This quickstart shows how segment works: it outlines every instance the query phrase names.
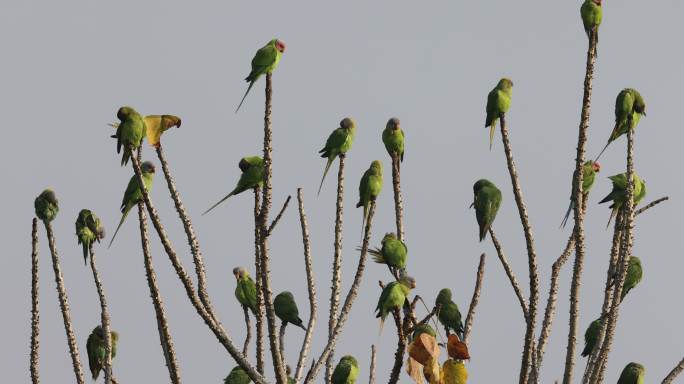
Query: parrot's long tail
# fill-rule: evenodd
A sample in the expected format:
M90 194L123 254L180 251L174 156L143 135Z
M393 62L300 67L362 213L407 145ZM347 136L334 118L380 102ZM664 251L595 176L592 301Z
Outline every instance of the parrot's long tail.
M129 206L127 206L122 213L122 216L120 221L108 246L108 248L110 248L117 234L125 220L133 205Z
M215 208L230 197L234 194L234 191L233 191L220 200L204 212L203 211L202 215L205 215Z
M567 210L563 219L561 223L560 228L565 228L566 225L570 215L574 207L574 203L573 200L571 200L569 206L568 210Z
M606 229L608 229L610 225L611 222L616 215L617 211L617 209L613 209L609 218L609 220L607 224Z
M381 264L385 264L386 262L382 254L380 249L376 248L374 249L369 249L368 252L371 256L374 262ZM360 246L357 250L361 250Z
M84 265L87 266L88 252L88 246L85 241L82 243L83 251L84 261Z
M324 173L321 180L318 191L318 194L319 196L322 188L322 185L325 179L333 161L334 161L334 157L330 156L331 157L328 157Z
M241 101L236 109L235 113L237 113L251 89L255 81L251 81Z
M490 143L489 147L490 151L492 150L493 142L496 126L496 120L494 120L491 125L490 128L490 133L489 137L490 139Z
M370 203L368 203L362 207L364 210L362 219L361 236L361 240L363 244L364 235L364 231L367 224L368 214L368 204Z
M604 147L596 158L595 158L594 162L597 162L601 156L607 148L610 143L611 143L610 139L607 144Z

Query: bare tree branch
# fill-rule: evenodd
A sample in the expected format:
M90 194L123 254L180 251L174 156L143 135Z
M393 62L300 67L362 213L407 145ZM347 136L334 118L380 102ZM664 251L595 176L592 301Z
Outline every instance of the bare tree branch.
M510 281L516 295L520 303L525 321L527 322L529 316L529 312L526 300L523 294L517 279L512 269L494 232L493 228L490 227L489 232L491 238L499 258Z
M475 288L473 293L466 318L464 330L463 335L463 342L467 344L467 343L474 320L476 308L479 302L480 295L483 281L486 254L482 253L480 257L476 278Z
M675 378L683 371L684 371L684 357L671 371L664 379L661 384L668 384L672 383Z
M302 377L306 360L310 347L317 316L317 304L315 282L312 265L310 240L307 217L304 210L303 193L302 188L298 188L297 193L299 209L300 221L302 232L305 266L307 278L307 282L310 310L310 314L304 339L300 352L295 375L295 382L299 383Z
M264 327L265 307L263 299L262 282L262 272L260 246L261 242L260 235L259 219L261 203L261 187L254 187L254 195L255 203L254 207L255 239L255 275L256 297L256 349L256 362L257 370L260 374L264 375Z
M665 196L655 200L639 209L635 211L635 216L639 215L644 212L653 207L661 203L662 202L669 200L669 196Z
M399 380L399 376L401 372L401 368L403 364L403 359L406 347L406 335L404 331L404 323L401 318L401 313L399 309L392 310L392 314L394 318L397 329L397 348L395 352L395 358L393 366L388 383L391 384L396 384Z
M103 331L105 347L105 355L103 367L105 378L105 384L111 384L112 372L112 347L110 319L106 298L100 276L96 264L96 255L93 248L92 242L89 246L90 260L91 268L96 288L99 298L101 309L101 327Z
M270 225L267 231L268 236L270 236L275 227L278 223L279 222L288 206L291 199L291 195L288 195L287 199L285 201L283 206L279 212L276 217Z
M369 380L369 384L375 384L376 378L375 380L376 360L376 350L375 345L371 345L371 356L370 369Z
M246 332L245 339L242 352L244 356L248 356L249 346L251 339L251 323L249 313L249 309L247 306L243 306L244 317L245 323Z
M39 373L39 342L40 326L39 303L39 268L38 249L37 218L33 218L32 223L32 248L31 257L32 265L31 272L32 276L31 297L32 302L31 319L30 364L30 374L33 384L37 384L40 382Z
M282 360L284 364L286 362L285 355L285 346L284 341L287 323L288 322L281 322L279 337L280 337L280 344L279 342L280 349L279 351L281 356L281 360Z
M401 161L400 156L394 152L391 154L392 162L393 187L395 206L395 218L397 230L397 236L400 241L405 241L404 224L404 219L403 200L401 192L400 169L400 165Z

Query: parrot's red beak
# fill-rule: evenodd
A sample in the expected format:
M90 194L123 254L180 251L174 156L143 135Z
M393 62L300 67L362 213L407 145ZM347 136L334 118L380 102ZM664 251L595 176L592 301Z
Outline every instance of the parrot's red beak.
M276 48L282 53L284 53L286 48L286 46L284 42L280 40L279 39L276 43Z
M599 172L601 168L601 166L598 162L594 162L593 164L593 168L595 172Z

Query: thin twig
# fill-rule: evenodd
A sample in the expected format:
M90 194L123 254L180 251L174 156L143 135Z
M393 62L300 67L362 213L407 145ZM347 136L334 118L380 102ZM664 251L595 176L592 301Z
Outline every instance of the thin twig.
M495 248L498 256L509 279L516 295L520 303L524 318L527 323L527 321L529 312L527 303L525 299L517 279L503 251L502 247L497 238L492 227L489 228L489 233Z
M665 196L655 200L639 209L635 211L635 216L640 214L662 202L669 200L669 196Z
M278 223L279 222L288 206L291 199L291 195L288 195L288 196L283 206L279 212L276 217L270 225L267 231L267 235L270 236L275 227Z
M530 296L527 320L527 326L519 379L519 384L526 384L527 380L529 367L532 359L532 345L534 342L535 327L538 299L539 301L539 282L537 260L532 229L529 219L513 157L505 115L502 113L500 117L502 140L507 161L507 164L510 175L515 199L521 221L524 231L528 256L530 289Z
M578 137L572 197L574 204L574 227L573 232L575 236L575 260L571 285L569 317L569 328L563 384L571 384L573 380L573 373L575 362L575 353L579 314L579 299L585 252L584 217L583 202L585 197L583 189L583 170L585 159L585 149L587 141L591 103L594 68L596 60L596 39L592 37L589 41L587 53L583 98Z
M668 384L672 383L675 378L683 371L684 371L684 357L670 372L664 379L661 384Z
M369 384L375 384L376 378L375 379L376 361L376 350L375 345L371 345L371 356L370 369L369 380Z
M477 271L475 286L471 300L466 318L465 325L463 333L463 342L467 344L467 343L474 320L476 308L479 302L480 295L483 281L486 254L482 252L480 259Z
M235 359L238 365L245 370L249 377L258 384L265 384L266 382L263 376L256 371L246 358L235 346L226 331L220 323L216 323L213 317L209 314L199 298L192 281L177 255L161 222L157 211L152 202L143 180L139 160L132 156L131 161L136 177L141 188L145 205L164 249L185 289L187 295L191 303L197 312L231 356Z
M30 363L30 374L33 384L37 384L40 382L39 375L39 340L40 326L39 303L39 270L38 247L37 218L33 218L32 223L32 249L31 256L32 266L31 271L32 275L31 296L32 305L31 316Z
M395 322L397 329L397 348L395 352L395 359L393 367L391 371L390 376L388 383L391 384L395 384L398 382L400 373L401 373L401 368L403 364L403 359L406 347L406 335L404 332L404 325L401 318L401 313L399 309L394 309L392 312Z
M147 217L144 209L144 205L141 201L138 205L138 213L141 238L141 246L143 251L143 255L147 281L155 312L160 342L166 365L168 370L171 383L178 384L181 382L180 371L173 342L168 323L164 305L158 286L156 273L152 261L147 224Z
M367 258L369 244L371 235L372 223L375 212L376 204L375 200L371 200L370 204L368 217L363 241L357 269L353 282L345 299L332 339L329 340L319 358L316 362L310 369L307 374L304 383L307 384L312 383L325 360L329 354L335 347L337 339L348 317L354 301L358 295L359 288L363 275Z
M310 314L304 339L300 352L295 375L295 382L299 383L302 377L306 360L310 347L317 316L317 304L315 282L312 265L310 240L307 217L304 210L303 193L302 188L298 188L297 193L301 228L303 241L304 255L310 310Z
M339 309L341 277L342 251L343 232L344 194L344 178L345 154L339 154L339 161L338 176L337 185L336 210L334 234L334 250L332 270L331 290L328 329L328 341L332 338L336 324ZM334 350L333 349L326 360L325 382L330 384L333 370Z
M401 160L399 155L395 152L391 153L392 163L392 173L393 187L395 206L395 218L397 230L397 236L400 241L404 241L405 237L404 226L404 219L403 200L401 192L400 169L400 164Z
M247 306L243 306L244 317L245 323L246 332L245 339L242 352L244 356L248 356L249 346L249 342L250 344L252 334L251 333L251 323L249 313L249 309Z
M101 327L103 331L105 347L105 355L103 367L105 378L105 384L111 384L112 370L112 347L110 319L106 298L100 276L96 264L96 257L92 242L89 246L90 259L90 263L96 288L99 298L101 309Z
M62 315L73 368L76 378L77 384L84 384L84 374L80 358L78 347L73 329L70 313L70 308L67 294L65 286L59 258L55 243L53 230L50 222L44 222L50 251L52 256L53 267L57 289L59 302Z
M261 277L262 273L260 246L260 239L259 218L261 203L261 187L254 187L254 202L255 244L255 276L256 298L256 350L256 364L257 370L260 374L264 375L264 326L265 308L263 298L262 285L262 281Z

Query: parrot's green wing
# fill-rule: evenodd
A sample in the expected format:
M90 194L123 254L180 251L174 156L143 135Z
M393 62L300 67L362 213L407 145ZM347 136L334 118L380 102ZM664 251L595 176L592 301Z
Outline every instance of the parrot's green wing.
M443 325L448 329L450 329L457 333L462 337L464 329L462 321L462 316L460 312L456 303L450 301L450 302L441 306L438 318Z
M59 211L58 201L55 194L53 190L48 188L43 191L34 201L35 214L38 218L44 222L51 222L56 216Z
M645 369L643 365L636 363L632 362L627 365L623 370L618 380L617 384L645 384Z
M251 310L253 314L256 314L256 286L253 280L249 277L243 277L238 283L236 291L236 295L239 302L243 305L247 306Z
M323 175L320 183L318 193L320 194L321 189L330 167L332 163L339 154L344 153L350 148L353 140L353 136L350 131L342 128L336 128L329 136L323 149L322 148L319 152L322 158L327 158L327 160Z
M307 329L303 326L303 322L299 315L297 305L291 292L285 291L276 296L273 302L276 315L282 320L280 321L291 323L303 329Z
M344 356L337 365L334 370L332 376L331 380L332 384L354 384L358 375L358 364L355 358L348 356Z
M580 356L586 357L590 355L595 347L599 337L600 333L601 325L602 323L600 318L593 321L588 327L585 333L585 346Z
M641 282L643 275L642 265L640 259L635 256L631 256L629 260L628 268L627 273L621 294L621 301L624 300L625 296L634 288Z
M501 203L502 197L500 190L498 188L491 186L484 186L475 197L474 205L476 212L476 218L479 225L479 237L480 241L483 241L496 216Z
M251 383L251 380L247 374L243 369L237 366L232 369L230 373L224 380L224 384L246 384Z
M277 66L281 56L281 52L275 46L276 39L274 39L258 50L253 58L251 62L251 72L245 79L245 81L249 82L249 86L236 110L236 114L238 112L245 99L255 82L261 75L272 72Z

